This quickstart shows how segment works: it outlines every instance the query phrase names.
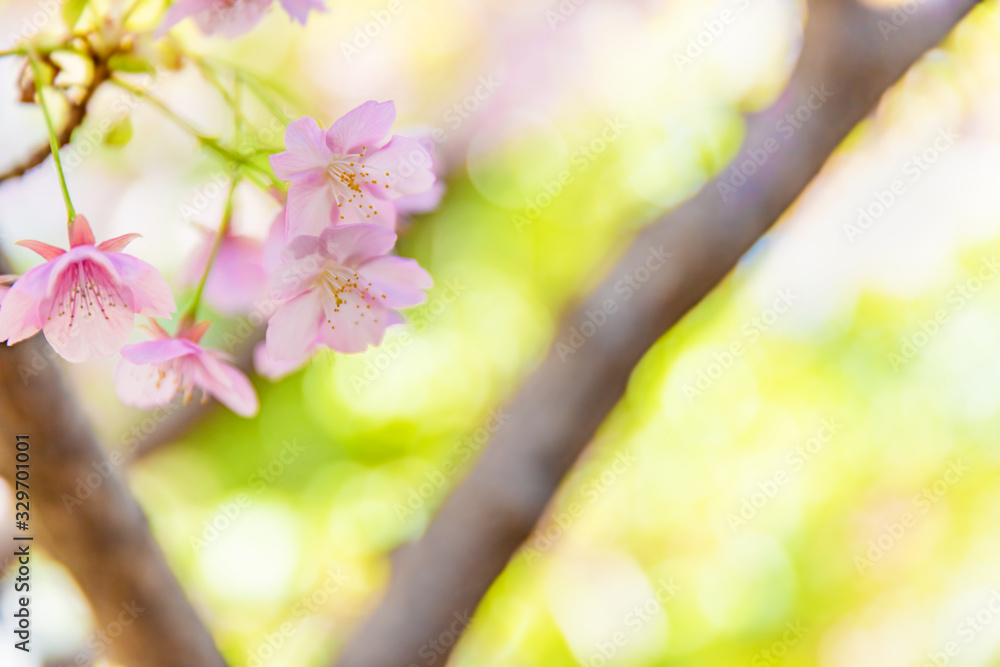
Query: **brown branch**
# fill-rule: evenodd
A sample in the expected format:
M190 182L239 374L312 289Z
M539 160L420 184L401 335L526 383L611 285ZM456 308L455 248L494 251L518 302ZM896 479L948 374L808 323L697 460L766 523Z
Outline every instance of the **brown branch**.
M612 298L620 309L573 355L555 346L507 408L508 422L496 433L477 466L447 500L421 540L397 551L393 576L383 601L339 657L338 667L382 667L426 663L426 648L454 627L455 615L471 612L530 533L568 470L623 394L632 369L650 347L724 278L741 257L796 200L848 132L876 106L883 93L928 49L936 45L976 2L963 0L924 5L885 39L881 30L892 21L849 0L813 0L804 40L804 49L786 91L770 109L749 119L748 136L736 159L742 163L748 149L761 150L769 137L779 141L779 147L749 181L723 199L717 186L730 178L728 169L693 198L640 235L605 282L565 321L565 332ZM673 256L629 302L617 301L613 285L646 261L651 248L662 248ZM776 122L808 102L822 85L833 94L786 143L776 130ZM569 333L563 333L557 342L568 345ZM444 655L435 652L436 662L444 663Z
M81 99L70 105L66 120L62 128L57 135L58 144L61 148L70 142L73 132L81 126L87 115L87 106L98 88L109 78L111 73L107 63L106 59L96 59L94 63L93 71L90 82L84 89ZM26 172L42 164L51 154L51 145L47 142L22 161L4 172L0 173L0 183L23 176Z
M38 361L51 359L53 354L40 335L11 347L0 346L0 473L13 485L15 435L28 434L30 441L30 526L39 543L68 568L92 606L99 629L122 627L122 633L108 649L117 661L132 667L219 667L226 665L210 636L173 575L151 533L144 513L115 470L116 466L101 447L85 417L61 377L58 364L49 361L37 375L27 372L39 367ZM71 502L80 487L92 489L92 494L81 502ZM0 254L0 273L10 272L5 258Z

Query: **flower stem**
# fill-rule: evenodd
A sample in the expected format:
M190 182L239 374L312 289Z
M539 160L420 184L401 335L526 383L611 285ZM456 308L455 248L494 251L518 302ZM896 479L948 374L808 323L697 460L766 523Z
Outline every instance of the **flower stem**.
M187 121L178 115L161 101L142 90L118 78L111 78L111 82L119 87L148 102L176 124L196 138L200 143L228 161L242 166L266 179L269 183L262 185L263 188L269 186L281 189L283 185L272 173L241 155L221 145L218 140L203 135ZM259 179L251 177L256 182L261 185Z
M204 290L212 267L224 240L230 230L234 199L234 194L240 179L238 175L232 181L226 201L223 217L208 257L207 262L191 303L186 310L180 321L179 328L192 325L196 320L197 313Z
M52 156L57 170L68 217L68 224L72 224L76 214L69 193L59 153L60 147L59 142L49 110L43 95L43 84L41 67L36 55L33 51L28 53L28 58L33 72L38 101L44 116L48 132Z

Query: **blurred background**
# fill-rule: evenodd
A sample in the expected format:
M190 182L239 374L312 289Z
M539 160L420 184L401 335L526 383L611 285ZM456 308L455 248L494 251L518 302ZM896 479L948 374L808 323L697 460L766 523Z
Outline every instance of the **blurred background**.
M851 667L998 664L1000 644L1000 325L1000 9L987 1L891 91L875 114L855 130L807 192L721 286L644 356L624 400L561 489L550 514L493 587L449 664L458 667L749 665ZM562 309L601 280L636 231L694 193L732 160L744 133L743 113L764 108L782 91L800 47L804 5L784 0L480 0L328 0L329 10L301 29L275 8L258 28L240 40L205 39L188 22L172 34L188 50L251 71L280 103L246 108L260 148L278 150L286 120L310 114L327 124L366 99L396 101L399 133L432 136L446 192L438 210L410 219L398 249L430 269L437 286L382 347L359 356L327 355L277 383L255 378L263 409L253 421L220 410L127 468L130 481L172 566L232 665L326 666L376 602L388 579L390 550L417 537L503 420L501 405L550 347ZM154 109L108 86L99 91L79 138L103 119L131 114L131 141L116 147L101 141L67 161L71 193L100 239L135 230L144 234L131 251L162 269L183 303L182 267L201 239L199 226L217 226L225 195L224 167ZM29 661L0 641L0 664L106 665L107 646L74 582L56 562L34 561L34 649ZM12 243L24 237L65 245L57 179L50 164L0 188L0 243L20 270L38 259ZM126 453L140 450L170 415L126 410L114 396L110 362L68 368L103 442ZM231 113L197 66L160 70L149 91L213 137L232 133ZM0 58L0 169L46 140L38 109L16 103L17 61ZM279 206L265 192L240 186L235 231L262 240ZM253 317L217 315L206 342L224 348L246 340ZM0 1L0 37L15 34L38 6L27 0ZM0 636L9 637L13 584L0 587ZM736 17L719 32L710 29L724 10ZM143 46L165 63L171 45Z

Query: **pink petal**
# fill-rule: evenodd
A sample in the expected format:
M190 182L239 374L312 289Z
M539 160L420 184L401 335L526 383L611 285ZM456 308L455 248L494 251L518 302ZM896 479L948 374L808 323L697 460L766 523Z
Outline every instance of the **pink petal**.
M231 365L216 360L209 354L205 353L199 357L199 364L203 372L196 373L195 381L204 391L213 396L236 414L248 418L253 416L259 411L259 404L256 392L246 375Z
M132 293L119 286L103 268L89 261L76 263L62 274L42 330L49 343L58 354L68 361L76 363L85 361L92 357L111 358L126 344L134 324L133 304L128 301Z
M321 176L327 167L331 156L325 140L324 132L313 118L305 117L288 124L285 134L286 151L270 156L270 163L275 175L280 179L286 181L296 181L311 177Z
M306 359L313 350L321 320L325 320L323 309L319 295L315 289L293 299L279 308L269 320L266 334L267 354L276 361L297 361Z
M18 279L8 291L0 308L0 341L7 341L8 345L12 345L31 336L40 331L45 321L40 309L47 299L47 287L54 263L48 262L30 270Z
M63 249L42 242L30 240L23 240L15 243L15 244L29 249L35 252L41 256L46 260L51 260L67 252Z
M161 22L154 33L154 39L158 39L162 37L173 27L181 21L197 13L211 9L215 3L214 0L176 0L165 13Z
M332 189L325 180L319 180L312 182L294 182L289 186L288 195L286 226L286 237L291 238L301 235L308 235L317 236L325 229L333 224L332 217L337 207Z
M144 410L148 410L170 404L181 388L181 378L172 364L159 365L143 364L137 365L123 358L118 363L114 372L114 381L116 393L122 403Z
M338 225L363 224L375 224L390 231L395 231L397 218L396 209L393 202L378 198L378 193L373 191L376 186L362 185L366 193L375 196L367 202L359 206L353 203L338 207L333 214L334 222Z
M117 269L111 261L109 255L98 250L93 245L82 245L73 248L51 261L53 268L49 278L47 289L47 294L49 298L55 297L67 271L75 271L81 264L87 264L95 270L100 269L110 281L120 288L122 281ZM122 293L129 292L126 296L131 300L130 291L125 287ZM47 308L43 314L47 316Z
M430 212L438 208L446 190L444 183L440 181L436 181L430 189L418 194L404 196L392 201L395 206L399 215L406 216L421 214Z
M354 268L369 259L386 254L395 246L396 234L379 226L370 224L353 224L328 228L321 234L320 239L326 255L346 267Z
M95 243L95 238L92 232L88 220L82 215L77 215L73 220L69 228L70 244L71 248L83 245L93 246Z
M210 10L199 12L192 17L205 35L217 35L230 39L238 37L250 31L262 18L273 0L216 0Z
M97 245L98 250L105 252L120 252L126 248L129 243L133 240L141 237L141 234L134 233L130 233L107 240Z
M427 150L416 140L395 135L385 146L367 154L363 161L367 170L373 174L372 178L377 181L376 189L382 198L391 198L422 193L430 189L435 184L436 176L433 171L433 161Z
M314 9L321 12L325 12L326 8L322 0L281 0L281 4L290 16L301 24L305 24L310 10Z
M160 364L179 357L198 353L199 349L194 343L181 339L170 338L147 341L135 344L125 345L121 350L121 357L137 365L154 364Z
M370 260L358 267L358 271L365 279L373 284L372 290L380 297L384 295L383 305L392 308L410 307L426 302L426 290L433 286L433 278L413 259L394 256L382 256Z
M254 368L258 374L272 381L277 381L293 373L302 367L306 359L288 361L284 360L274 360L267 352L267 346L265 342L261 342L254 349L253 354Z
M2 305L3 300L11 288L6 285L0 285L0 305Z
M320 327L320 339L333 350L347 354L365 352L369 345L379 345L382 341L386 328L395 321L389 317L391 311L376 305L370 308L357 293L345 291L339 295L339 302L332 299L325 301L325 314L330 323L323 323Z
M341 154L360 153L363 145L367 151L374 149L388 136L396 116L395 106L392 101L382 103L368 101L344 115L332 125L326 134L326 145L331 151Z
M123 283L131 290L136 313L153 317L169 318L170 314L176 311L176 305L170 289L166 281L155 267L128 254L113 252L105 254L117 271Z

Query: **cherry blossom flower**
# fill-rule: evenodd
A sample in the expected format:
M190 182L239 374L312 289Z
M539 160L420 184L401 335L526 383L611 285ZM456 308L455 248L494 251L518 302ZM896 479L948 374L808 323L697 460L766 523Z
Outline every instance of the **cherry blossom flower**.
M217 350L206 350L198 344L210 323L206 321L190 327L183 327L174 338L152 320L149 330L154 340L127 345L121 349L122 358L115 370L116 392L123 403L145 410L168 405L178 394L182 394L184 403L188 403L196 387L201 390L204 403L211 395L239 416L252 417L258 412L259 404L255 390L246 375L232 365L227 355Z
M406 196L419 194L431 189L435 181L431 158L426 149L416 140L400 136L387 137L396 115L394 104L370 101L349 112L324 132L315 120L307 117L293 122L286 128L284 152L270 156L271 165L278 178L289 182L286 222L286 234L289 239L299 235L318 236L327 226L357 223L374 223L391 230L395 229L397 211L393 200Z
M426 300L425 290L433 285L430 275L413 260L387 255L396 242L396 234L371 223L328 227L319 237L301 236L294 238L284 250L284 262L275 272L272 297L286 302L270 317L266 336L267 354L272 361L303 362L321 345L344 353L357 353L381 342L387 326L404 321L396 309L418 305Z
M154 35L158 39L184 19L192 17L202 32L208 35L216 34L228 38L234 38L245 34L257 24L272 4L272 0L177 0L168 9ZM305 25L310 10L325 11L324 0L280 0L281 4L293 20Z
M263 243L255 239L235 234L229 231L222 240L207 280L204 293L205 299L222 314L233 315L249 311L257 300L266 294L270 274L265 267ZM196 285L203 275L216 239L218 231L205 229L201 244L181 271L181 283L188 286Z
M161 275L153 266L121 251L139 234L129 234L114 238L96 245L88 221L78 214L69 228L70 246L68 251L37 241L26 240L17 243L41 255L47 262L32 269L16 280L5 297L0 312L0 340L12 345L41 331L56 352L70 362L82 362L91 357L110 358L126 343L133 329L135 314L166 318L177 309L169 287Z

